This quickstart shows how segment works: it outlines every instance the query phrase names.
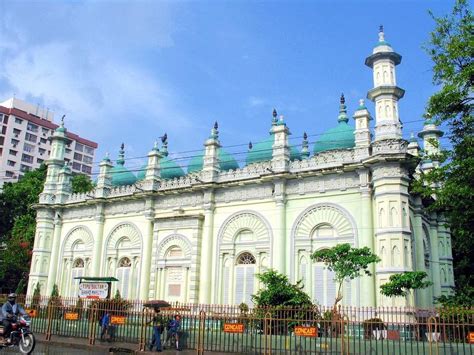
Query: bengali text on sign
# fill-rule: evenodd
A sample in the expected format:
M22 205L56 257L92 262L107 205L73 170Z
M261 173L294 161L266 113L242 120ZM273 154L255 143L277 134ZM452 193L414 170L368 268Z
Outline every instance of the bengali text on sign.
M300 326L296 326L295 329L295 335L298 336L313 337L317 337L318 331L317 327Z
M124 325L125 323L126 317L124 316L111 316L111 324L116 325Z
M229 333L243 333L244 331L244 324L240 323L224 323L224 332Z
M71 312L66 312L64 316L66 320L78 320L79 318L79 313Z

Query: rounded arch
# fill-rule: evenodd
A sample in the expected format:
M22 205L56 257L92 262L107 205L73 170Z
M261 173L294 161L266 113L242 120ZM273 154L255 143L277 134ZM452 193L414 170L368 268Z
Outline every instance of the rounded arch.
M330 225L335 229L339 238L354 238L357 243L356 232L356 225L354 220L347 210L340 206L332 203L320 203L308 207L297 217L292 229L292 240L310 237L314 229L321 225Z
M63 245L63 253L73 251L75 246L78 242L82 242L84 245L84 250L92 250L94 243L94 239L91 232L89 228L81 225L74 228L66 234Z
M245 210L234 213L225 220L220 229L218 235L218 239L219 243L233 243L235 236L239 234L242 231L250 230L254 234L256 241L272 241L271 227L267 220L258 212L249 210Z
M129 243L126 248L137 249L141 248L142 242L142 236L140 230L136 226L136 225L130 222L124 222L115 226L109 234L106 240L105 247L106 252L117 249L125 238L129 238Z
M157 248L157 253L158 259L165 259L167 251L174 246L180 247L183 252L183 258L190 258L192 253L192 248L191 244L188 239L184 236L180 234L171 234L163 239L159 244Z

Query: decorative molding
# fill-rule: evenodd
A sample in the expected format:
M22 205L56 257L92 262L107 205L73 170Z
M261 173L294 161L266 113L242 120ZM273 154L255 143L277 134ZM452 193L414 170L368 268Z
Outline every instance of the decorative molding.
M154 231L157 231L184 228L198 229L201 228L201 223L203 219L203 215L197 215L191 216L178 216L158 218L155 219L154 227Z
M309 159L299 160L295 160L290 163L290 173L296 173L313 170L319 170L331 168L341 167L345 164L351 164L356 162L355 154L353 149L342 149L340 150L333 150L325 152L322 152L314 156Z
M145 202L144 198L139 200L127 201L115 201L105 207L105 215L127 214L130 213L142 213L145 209Z
M140 249L141 251L142 238L141 234L138 228L133 224L129 222L124 222L114 227L107 237L105 245L105 250L107 254L110 251L115 251L117 248L120 240L125 237L130 240L130 245L129 249Z
M355 172L341 174L324 175L294 180L287 181L286 192L287 195L293 195L297 194L304 195L310 193L322 193L327 191L344 190L352 188L358 188L360 184L359 178Z
M184 235L178 234L171 234L166 237L160 242L156 248L157 261L165 259L165 254L168 249L173 246L177 246L180 247L184 254L184 258L187 259L191 258L192 254L192 245L190 241Z
M156 199L155 206L155 210L162 209L160 210L170 209L178 207L193 207L202 205L204 200L203 194L200 191L195 193L185 193L181 195L164 196L160 196Z
M62 217L63 221L68 220L87 218L92 218L95 216L96 212L96 207L94 206L80 206L82 207L77 206L79 207L68 208L63 211Z
M226 220L222 225L218 233L219 247L223 244L233 244L235 236L242 230L249 230L253 232L255 236L255 240L258 242L262 242L269 243L271 239L271 228L264 218L264 217L253 211L241 211L227 218Z
M250 186L228 187L217 190L215 194L215 202L221 203L225 203L239 201L244 201L258 199L268 199L273 197L272 188L272 184L255 184Z

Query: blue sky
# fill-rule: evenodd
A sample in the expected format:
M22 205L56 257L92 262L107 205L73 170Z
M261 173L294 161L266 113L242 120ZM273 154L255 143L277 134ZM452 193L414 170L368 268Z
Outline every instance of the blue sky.
M421 119L427 99L434 92L430 60L422 48L434 25L428 14L428 8L438 15L449 12L454 1L354 1L169 1L24 1L0 0L0 100L13 96L44 105L55 111L57 120L63 113L67 114L67 128L100 144L95 160L100 160L107 151L115 158L121 141L125 142L128 157L145 156L161 133L168 132L170 150L184 159L201 149L215 119L219 122L221 143L234 153L244 152L249 141L256 142L267 137L273 107L283 114L294 137L300 137L305 130L310 136L320 134L337 123L339 96L344 91L350 115L372 85L372 72L363 63L377 41L378 25L384 24L386 38L403 58L397 69L398 84L407 91L399 106L405 136L421 129L421 122L408 122ZM141 165L144 159L135 159L126 163L131 168ZM241 165L246 154L235 154ZM298 138L291 142L301 144Z

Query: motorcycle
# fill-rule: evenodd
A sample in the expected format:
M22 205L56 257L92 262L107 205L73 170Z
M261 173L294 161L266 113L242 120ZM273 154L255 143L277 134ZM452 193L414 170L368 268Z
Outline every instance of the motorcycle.
M11 347L15 347L17 346L22 354L31 354L34 350L36 341L34 335L29 329L31 321L30 316L24 315L17 318L12 324L12 330L8 338L4 338L4 327L0 323L0 348Z

